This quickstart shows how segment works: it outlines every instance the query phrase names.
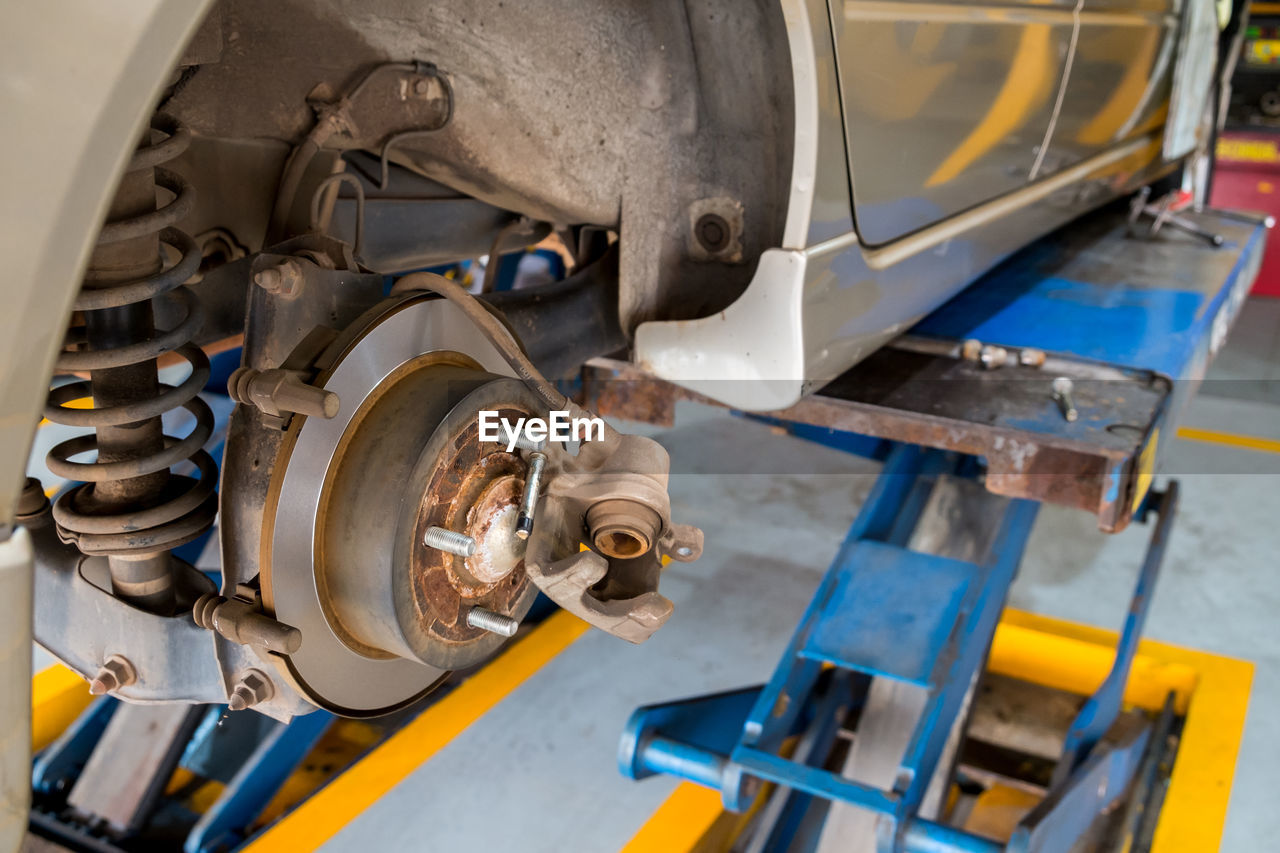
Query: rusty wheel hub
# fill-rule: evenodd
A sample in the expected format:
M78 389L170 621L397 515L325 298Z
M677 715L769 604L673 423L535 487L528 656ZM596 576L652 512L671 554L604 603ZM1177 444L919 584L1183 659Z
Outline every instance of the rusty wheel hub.
M511 420L530 416L535 410L522 382L490 374L460 360L434 357L411 363L389 378L370 396L343 443L321 501L322 533L317 568L322 580L321 602L335 629L353 650L372 657L390 655L415 659L442 669L462 668L482 661L498 649L505 638L467 625L466 613L474 606L519 619L527 612L537 592L523 571L523 543L515 537L515 514L526 472L526 462L500 445L479 441L478 413L490 409ZM424 535L432 527L469 534L478 543L475 553L467 558L424 545Z
M472 606L520 620L538 593L524 570L523 543L514 537L516 506L523 488L526 462L500 445L479 442L477 413L494 408L507 417L526 417L537 411L525 384L512 378L502 357L450 306L438 299L412 299L370 314L320 357L322 385L341 399L334 419L294 418L276 467L262 535L263 594L278 619L301 630L301 647L281 660L287 675L313 702L349 715L379 713L415 699L451 670L478 664L496 652L508 638L466 624ZM474 556L461 557L425 546L422 535L432 525L472 536L479 545Z

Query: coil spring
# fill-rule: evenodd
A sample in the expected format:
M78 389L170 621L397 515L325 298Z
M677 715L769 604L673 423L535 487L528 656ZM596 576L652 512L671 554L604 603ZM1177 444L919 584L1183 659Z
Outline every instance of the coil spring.
M110 281L91 269L73 307L83 313L115 309L162 298L175 302L183 309L184 317L172 330L152 329L137 342L111 348L87 349L86 326L72 327L56 364L59 372L81 373L144 364L172 352L189 363L192 373L177 386L160 383L157 396L127 404L75 409L67 404L92 395L91 381L76 381L51 390L44 413L49 421L74 427L107 428L138 424L181 406L195 418L195 427L183 439L163 435L163 449L122 460L73 461L73 457L99 449L97 435L89 434L65 440L48 451L47 466L57 476L83 483L61 496L52 509L61 537L89 555L129 555L165 551L194 539L210 527L216 513L216 463L202 448L212 433L214 418L207 404L197 396L209 377L210 365L205 353L191 342L204 319L197 297L182 284L196 272L202 256L193 238L173 226L194 206L194 191L180 175L160 165L182 154L191 140L189 132L169 116L153 118L150 143L136 150L126 173L154 169L155 184L173 195L169 202L143 214L107 222L96 241L100 247L155 234L178 258L172 262L161 248L160 271L125 282ZM199 478L170 475L160 494L144 506L110 506L93 499L94 484L157 474L186 459L195 464Z

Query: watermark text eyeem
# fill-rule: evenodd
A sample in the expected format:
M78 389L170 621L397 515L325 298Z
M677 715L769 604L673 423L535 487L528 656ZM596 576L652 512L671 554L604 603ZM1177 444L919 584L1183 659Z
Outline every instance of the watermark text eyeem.
M605 433L604 421L598 417L574 417L566 410L551 410L546 419L536 417L518 418L514 424L493 410L481 410L478 414L479 440L483 442L505 443L507 452L513 452L517 446L537 446L546 441L559 442L603 440Z

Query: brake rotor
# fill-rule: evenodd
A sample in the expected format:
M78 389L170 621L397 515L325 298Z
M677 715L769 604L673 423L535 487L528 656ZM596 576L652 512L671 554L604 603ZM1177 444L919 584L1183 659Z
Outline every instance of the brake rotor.
M476 606L520 620L538 593L523 569L523 543L514 537L516 506L523 488L527 463L503 446L479 442L477 413L488 408L511 420L537 413L536 401L496 349L455 306L443 300L420 296L370 311L321 355L317 384L338 395L341 407L333 419L294 417L276 462L263 523L261 569L263 601L275 618L300 630L303 642L297 653L279 658L282 671L310 701L349 717L385 713L421 697L453 670L480 663L497 651L507 638L467 625L466 612ZM424 546L423 535L432 525L473 536L478 553L465 558Z

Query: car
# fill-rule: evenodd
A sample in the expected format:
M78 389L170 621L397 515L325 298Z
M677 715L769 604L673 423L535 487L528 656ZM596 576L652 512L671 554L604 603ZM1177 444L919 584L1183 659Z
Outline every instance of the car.
M101 691L139 702L225 702L285 719L320 707L351 716L377 715L416 701L447 673L485 661L514 634L539 590L599 628L634 643L649 637L672 612L656 588L663 559L696 560L702 534L672 518L666 452L653 440L600 427L600 438L561 442L522 424L596 423L552 384L595 356L622 353L640 370L741 410L780 410L837 377L1019 248L1088 211L1157 181L1192 183L1212 132L1218 23L1213 3L1124 0L975 3L898 0L443 0L426 4L394 0L139 0L125 7L73 1L62 15L36 3L10 7L2 37L5 289L8 309L0 319L0 520L13 566L35 559L35 639ZM29 593L17 574L2 623L23 649ZM29 464L31 437L41 417L72 430ZM237 364L221 403L202 392L229 352ZM544 283L510 287L535 253L549 272ZM193 565L195 546L220 554L220 584ZM480 436L478 422L511 423L505 444Z

